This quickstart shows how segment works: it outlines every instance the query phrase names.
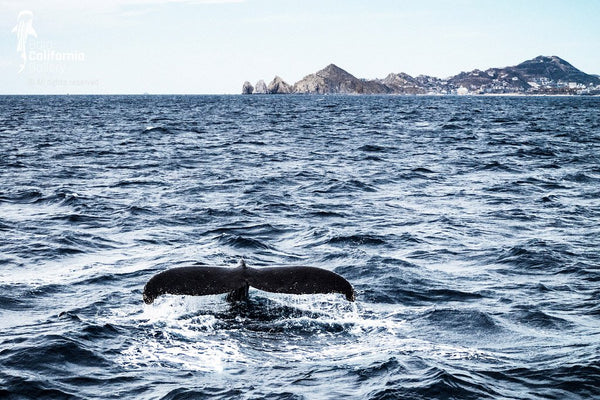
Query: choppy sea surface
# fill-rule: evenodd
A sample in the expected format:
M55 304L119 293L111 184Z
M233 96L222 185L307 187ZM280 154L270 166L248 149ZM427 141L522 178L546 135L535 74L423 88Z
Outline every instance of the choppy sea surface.
M564 97L220 96L46 96L38 97L0 97L0 398L278 399L583 399L600 397L600 98ZM347 302L342 295L284 295L251 289L248 304L228 304L224 295L200 297L166 296L147 306L142 301L142 287L151 276L169 268L197 263L233 267L242 256L250 266L306 265L329 269L346 277L356 287L357 303Z

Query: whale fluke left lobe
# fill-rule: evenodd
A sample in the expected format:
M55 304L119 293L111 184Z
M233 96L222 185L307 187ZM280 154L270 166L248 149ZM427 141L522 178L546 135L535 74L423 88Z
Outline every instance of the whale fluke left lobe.
M197 267L183 267L173 268L162 272L152 277L145 286L144 291L144 300L147 304L151 304L156 297L164 294L187 295L209 295L227 293L243 287L245 284L237 268L211 267L199 266Z

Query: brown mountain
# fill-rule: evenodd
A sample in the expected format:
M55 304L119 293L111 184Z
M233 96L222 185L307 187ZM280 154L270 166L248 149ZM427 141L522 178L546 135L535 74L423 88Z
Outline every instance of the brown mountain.
M346 71L333 64L331 64L323 69L315 73L308 75L298 82L294 84L294 93L311 94L332 94L336 93L349 94L374 94L389 93L390 89L379 82L362 80L355 77Z

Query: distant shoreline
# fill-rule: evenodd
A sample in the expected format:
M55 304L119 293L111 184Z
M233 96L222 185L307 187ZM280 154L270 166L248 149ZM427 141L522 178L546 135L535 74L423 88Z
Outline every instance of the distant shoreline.
M92 94L0 94L0 97L87 97L95 96L96 97L161 97L168 96L191 97L198 96L207 97L211 96L216 97L257 97L261 98L266 97L346 97L399 97L414 98L431 97L448 98L455 97L459 98L480 97L571 97L575 98L592 97L600 97L600 94L552 94L498 93L472 94L458 95L460 94L364 94L342 93L310 94L299 93L281 94L274 95L270 94L253 94L252 96L236 93L208 94L174 93L138 94Z
M253 86L248 80L242 84L242 95L265 94L346 94L361 95L380 94L403 95L476 95L513 96L536 95L548 96L585 95L600 95L600 77L582 72L558 56L539 56L514 66L499 68L490 68L484 71L476 69L469 72L463 72L445 79L423 75L414 77L404 73L391 73L382 79L360 79L334 64L330 64L321 70L308 75L291 86L277 75L268 85L261 79Z

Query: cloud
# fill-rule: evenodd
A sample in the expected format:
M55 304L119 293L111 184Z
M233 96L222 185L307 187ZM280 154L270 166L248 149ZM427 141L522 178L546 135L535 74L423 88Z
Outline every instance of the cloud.
M139 6L146 6L172 4L203 5L216 4L240 3L246 0L114 0L92 1L70 0L31 0L27 1L19 0L0 0L0 11L5 12L17 12L23 9L30 9L35 12L46 11L63 11L74 10L97 11L115 11L124 8Z
M156 4L177 3L188 4L192 5L197 4L215 4L236 3L240 3L245 0L109 0L104 2L113 3L117 3L120 5L147 5Z

